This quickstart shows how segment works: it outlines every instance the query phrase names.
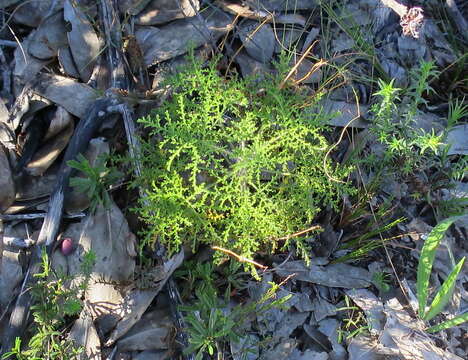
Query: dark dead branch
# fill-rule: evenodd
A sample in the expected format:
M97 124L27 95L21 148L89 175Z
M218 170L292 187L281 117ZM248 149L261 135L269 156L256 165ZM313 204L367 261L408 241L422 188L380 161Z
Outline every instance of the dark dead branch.
M109 65L112 69L111 76L111 87L121 89L128 91L131 90L130 86L125 74L122 50L122 43L121 28L115 0L101 0L102 18L104 25L108 47L108 57ZM116 105L116 111L120 112L124 122L129 150L130 155L134 162L135 176L137 177L141 176L140 149L140 144L136 135L137 133L135 127L133 110L126 101ZM188 346L188 337L184 331L185 326L185 322L183 317L177 306L180 302L180 296L177 288L171 277L167 281L167 287L170 299L170 303L174 305L172 310L174 317L179 329L178 335L178 339L183 347ZM144 198L144 192L140 188L140 195ZM193 359L193 355L187 355L187 359Z
M29 214L0 214L0 220L7 221L31 220L44 218L46 215L46 213L33 213ZM86 216L86 214L82 212L80 213L70 214L66 214L62 217L72 219L82 218Z
M47 212L37 242L32 248L29 266L22 284L22 289L17 299L10 318L9 325L4 335L2 345L2 354L10 350L12 347L16 338L21 336L26 326L30 310L32 300L30 292L27 290L33 285L35 280L34 275L40 271L42 253L44 250L50 255L55 244L62 216L65 196L68 190L68 183L72 169L67 164L68 161L76 158L79 153L84 153L90 140L96 132L104 119L115 113L115 105L117 100L111 97L107 97L96 100L89 111L87 116L79 122L74 134L67 149L58 174L56 184L50 198Z

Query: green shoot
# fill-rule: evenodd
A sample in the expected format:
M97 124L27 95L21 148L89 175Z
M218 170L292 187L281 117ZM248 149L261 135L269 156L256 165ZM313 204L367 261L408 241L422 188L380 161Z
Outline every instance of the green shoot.
M426 331L431 333L436 332L456 326L468 321L468 312L459 315L455 317L440 324L431 327L427 329L428 330Z
M464 258L459 261L442 285L435 297L428 311L426 312L427 301L429 294L429 280L436 251L447 230L453 222L461 217L452 217L446 219L435 226L425 241L420 255L420 259L418 264L417 279L418 312L420 317L425 320L429 320L441 312L450 299L452 295L457 277L465 260Z
M114 168L108 168L106 164L107 160L105 156L98 157L95 168L89 162L82 154L78 154L77 160L71 160L67 162L69 166L82 172L87 177L72 177L70 180L70 186L76 187L78 191L87 195L90 200L90 209L93 214L99 204L107 208L110 206L110 197L107 189L124 175Z
M45 251L42 257L41 272L35 274L36 282L32 287L31 292L34 303L31 307L33 319L33 333L26 349L21 350L21 339L17 338L12 349L3 355L2 359L14 358L18 360L24 360L28 359L39 360L45 359L52 360L69 360L76 359L83 349L77 346L70 340L63 336L62 332L66 325L65 321L68 317L77 316L82 308L82 302L78 295L87 288L95 258L95 254L91 252L86 252L81 268L81 277L79 283L72 287L66 284L71 283L72 277L57 274L52 270L47 253Z

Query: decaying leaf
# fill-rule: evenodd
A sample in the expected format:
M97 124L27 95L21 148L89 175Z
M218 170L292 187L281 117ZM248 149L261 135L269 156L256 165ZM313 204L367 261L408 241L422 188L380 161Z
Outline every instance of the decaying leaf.
M149 4L141 10L135 18L136 23L140 25L154 25L166 23L173 20L188 17L193 17L200 8L199 0L181 0L177 1L169 0L154 0L152 1L145 1ZM134 11L138 11L137 7ZM193 3L194 7L191 7Z
M159 28L145 27L141 27L136 30L135 34L144 55L144 62L147 66L167 60L187 52L190 46L197 47L205 43L209 43L216 40L225 33L230 30L232 19L229 15L219 11L204 12L204 21L200 21L198 17L186 18L181 20L177 20Z
M152 288L143 290L137 289L133 290L126 295L115 314L121 318L116 327L109 337L106 343L106 346L110 346L127 333L132 327L141 317L153 300L155 296L159 293L162 288L175 269L181 264L184 257L183 251L181 252L165 262L161 269L164 276L161 281Z
M69 334L69 339L73 340L73 341L76 346L80 346L84 348L84 350L79 356L77 360L98 360L102 359L101 348L101 342L96 329L94 325L93 320L87 309L85 307L82 311L78 320L76 320Z
M76 6L69 0L65 0L64 7L64 19L71 25L71 29L67 33L68 40L73 58L75 64L82 80L86 82L90 79L93 69L98 57L100 49L100 42L96 34L92 25L85 14L80 7Z
M34 92L50 100L66 109L70 113L80 118L84 117L93 101L97 98L97 94L90 86L62 76L42 73L38 78L37 76L33 90Z
M11 168L9 163L8 156L3 146L0 143L0 187L2 190L0 193L0 212L5 211L13 202L15 198L15 185Z
M292 261L283 265L276 271L279 276L286 277L293 274L297 274L293 277L297 280L308 282L331 287L336 287L352 289L353 288L363 288L371 286L371 274L365 269L341 263L324 266L313 265L313 259L308 267L304 261Z

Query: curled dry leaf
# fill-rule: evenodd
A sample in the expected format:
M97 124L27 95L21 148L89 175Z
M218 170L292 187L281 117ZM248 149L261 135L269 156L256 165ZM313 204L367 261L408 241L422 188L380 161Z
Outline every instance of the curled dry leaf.
M380 337L381 342L387 351L393 351L393 354L405 359L423 360L434 359L462 360L459 356L443 350L437 346L430 336L423 331L425 324L421 321L410 316L395 297L385 303L384 310L386 317L386 321L384 329Z
M219 11L207 12L203 12L204 21L200 21L198 17L187 18L174 21L169 24L159 28L149 27L141 27L136 30L135 35L142 51L144 55L144 62L147 66L167 60L187 52L190 46L198 47L203 44L215 40L231 29L231 24L232 20L231 16L218 10Z
M452 128L449 132L447 138L447 142L450 146L448 153L448 155L460 154L463 155L468 155L468 125L459 125Z
M284 51L288 52L295 49L297 42L302 42L299 40L304 32L304 31L291 27L293 26L289 26L284 29L275 31L275 46L274 53L280 53ZM303 47L299 46L299 49Z
M53 255L53 265L67 268L65 272L72 276L79 276L81 273L80 269L85 252L92 250L96 257L96 261L92 271L90 283L85 295L86 302L93 317L98 323L101 329L105 332L113 328L118 320L117 311L123 300L124 289L132 279L135 267L135 236L130 232L128 224L124 216L118 207L113 202L108 210L99 206L94 214L90 214L82 219L80 223L72 223L63 234L63 238L71 238L75 243L76 249L68 257L64 257L58 249Z
M298 83L310 84L311 83L319 83L322 79L322 71L320 68L320 63L313 64L310 60L306 59L301 60L297 59L295 60L300 62L297 66L297 64L293 58L290 64L291 68L296 68L292 75L291 79Z
M89 207L91 201L88 195L85 193L80 192L77 188L71 188L69 193L65 200L64 206L66 211L70 213L74 213L78 212L83 211ZM108 142L101 138L95 138L90 141L88 148L84 155L84 156L88 161L91 167L96 167L97 163L97 159L101 156L109 154L110 150ZM86 178L87 175L82 173L78 173L75 175L77 177ZM133 256L131 252L128 253ZM134 244L128 244L132 246Z
M353 289L351 290L347 290L346 293L353 301L356 305L360 307L365 313L370 327L371 334L378 335L383 330L383 326L385 321L385 317L383 312L384 308L383 305L373 293L366 289Z
M255 0L246 0L245 3L249 5L253 9L262 10L266 10L270 12L275 11L286 11L293 10L291 11L303 10L307 10L314 9L318 5L316 0L291 0L287 1L283 0L265 0L261 1Z
M0 0L0 8L4 8L15 4L21 1L22 0Z
M126 12L131 15L136 15L144 9L152 0L120 0L118 3L119 10L122 12Z
M70 49L69 46L63 46L58 49L58 60L64 74L70 76L74 78L78 78L81 76L80 75L73 60L73 57Z
M240 40L241 40L247 53L256 60L265 63L271 60L275 45L275 36L272 28L270 24L261 24L255 21L249 21L244 22L240 28L239 33Z
M16 7L14 13L13 18L15 22L31 27L35 27L39 26L44 19L49 15L59 10L63 7L63 0L27 0L29 1L24 1Z
M83 254L87 251L92 250L96 257L96 262L93 268L93 274L98 275L101 281L120 283L126 283L132 278L135 267L135 259L128 252L128 242L134 245L135 237L130 231L128 224L124 216L118 207L113 202L107 210L100 205L94 214L91 214L84 218L77 224L71 224L64 234L64 237L69 237L73 239L78 239L77 248L73 256L69 257L68 262L69 270L70 274L76 274L80 273L80 266Z
M32 159L27 165L26 170L31 176L40 176L47 170L67 146L70 139L73 134L74 128L74 123L70 114L63 107L58 107L51 121L52 128L49 127L50 131L48 130L45 136L46 141L35 153Z
M0 187L2 190L0 193L0 212L5 211L14 202L15 196L15 186L12 173L7 154L3 146L0 143Z
M74 122L70 114L62 106L58 106L50 122L49 126L45 135L44 140L45 141L49 140L63 131L71 125L69 124Z
M307 266L304 261L291 261L281 266L276 272L280 277L286 277L292 274L296 274L294 279L331 287L348 288L363 288L371 286L371 274L365 269L341 263L322 266L314 265L312 260L310 266Z
M177 267L182 263L184 256L183 252L180 253L171 258L163 264L160 268L161 271L160 282L150 289L137 289L133 290L127 294L117 310L113 314L121 319L109 337L105 345L110 346L127 333L132 327L141 317L153 300L154 298L160 291Z
M16 47L14 54L14 61L15 63L13 73L13 81L14 89L13 89L16 94L19 94L25 84L35 79L40 70L45 66L50 63L51 60L42 60L30 55L29 51L27 51L34 38L36 30L34 30L22 41L21 46Z
M368 128L369 123L362 119L365 119L368 111L368 106L360 104L354 104L342 101L337 101L326 99L324 99L321 103L323 114L338 114L331 119L330 118L329 124L332 125L342 127L348 126L358 128Z
M250 76L256 79L263 79L267 74L271 74L273 71L269 65L251 58L245 51L241 51L236 55L235 59L236 63L240 66L241 73L243 77L248 77Z
M14 292L15 288L19 285L23 277L22 267L19 261L19 253L11 251L5 249L2 254L2 260L0 263L0 308L3 310L13 297Z
M119 350L124 351L168 349L170 345L169 341L171 329L174 327L171 317L169 309L159 309L145 314L129 331L126 335L117 342Z
M100 41L96 34L92 25L83 11L77 6L73 6L70 0L66 0L64 4L64 19L71 25L71 29L67 34L68 40L73 58L75 64L83 82L87 82L90 78L95 64L99 55L100 49Z
M314 41L318 36L320 32L320 29L316 27L314 27L310 29L304 41L304 44L301 51L306 52L310 45L311 46Z
M82 310L79 318L75 322L70 332L68 337L73 341L76 346L80 346L84 348L84 353L80 354L77 360L98 360L102 359L101 348L101 343L96 329L94 325L93 320L86 308Z
M188 17L192 17L196 15L196 11L200 10L200 5L198 0L181 0L177 1L171 0L152 0L135 18L136 24L143 25L154 25L166 23L173 20ZM191 2L195 6L195 10L192 6Z
M57 56L58 48L67 44L67 37L66 33L65 22L63 19L63 12L59 11L45 19L34 33L34 34L28 48L30 54L37 58L45 60Z
M73 115L74 115L80 118L84 117L87 111L98 95L90 86L62 76L42 73L37 78L33 86L33 91L39 95L61 106Z
M29 200L33 204L38 201L44 201L44 198L50 195L55 185L59 168L59 163L55 163L41 176L31 176L27 175L19 177L16 181L16 200L21 202L21 204L26 204Z

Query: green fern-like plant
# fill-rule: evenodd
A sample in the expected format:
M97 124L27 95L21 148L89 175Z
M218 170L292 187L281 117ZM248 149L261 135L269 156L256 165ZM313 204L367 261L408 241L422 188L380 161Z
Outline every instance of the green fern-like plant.
M274 251L280 243L277 239L308 227L323 206L336 206L342 191L351 191L350 187L330 180L344 178L350 171L348 167L334 165L330 159L324 161L329 145L322 134L328 117L317 108L315 114L305 113L301 107L305 101L305 96L279 86L282 77L271 78L260 83L236 78L226 80L217 73L215 61L205 68L193 58L190 66L167 81L173 90L172 98L145 118L139 119L147 136L142 141L142 175L134 184L146 189L147 199L141 201L137 210L147 224L146 245L159 241L172 253L183 244L190 244L194 249L201 243L220 246L250 259L259 251ZM295 246L306 256L304 241L295 237Z

